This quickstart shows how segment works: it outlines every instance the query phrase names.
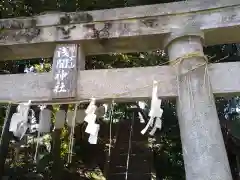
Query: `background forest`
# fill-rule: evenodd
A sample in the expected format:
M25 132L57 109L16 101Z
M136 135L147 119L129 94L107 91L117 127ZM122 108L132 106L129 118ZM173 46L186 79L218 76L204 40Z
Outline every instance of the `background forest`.
M74 149L73 163L67 164L69 128L65 127L61 132L53 132L52 134L44 136L42 143L42 147L37 163L33 163L33 159L35 148L35 140L28 140L25 144L11 143L8 153L8 156L4 175L10 179L57 179L60 177L64 179L102 179L108 168L106 166L107 153L106 151L109 143L108 128L111 117L109 112L102 124L101 137L97 146L90 146L87 141L82 132L81 127L76 127L76 139ZM172 100L165 100L163 104L164 113L163 116L163 129L156 133L155 137L147 137L146 144L151 150L152 160L150 164L152 168L154 179L167 180L179 180L184 179L184 168L179 130L175 109L175 102ZM28 16L36 15L50 11L71 12L123 7L149 4L175 2L173 0L0 0L0 18L6 18ZM232 97L228 99L217 98L216 102L220 120L222 125L222 130L226 144L233 175L236 180L239 171L238 164L238 156L240 144L240 134L237 129L240 128L238 109L240 105L238 97ZM86 69L98 69L132 67L155 66L167 61L167 56L162 50L151 52L141 52L135 53L87 56L86 65ZM52 59L41 59L36 59L12 61L0 61L0 67L1 73L9 73L13 74L22 73L36 73L47 72L51 70ZM236 44L221 45L205 48L205 52L211 59L211 63L240 61L240 47L237 43ZM122 119L139 121L137 113L131 114L136 111L128 104L118 104L114 106L114 113L113 118L116 122ZM0 126L3 127L6 105L2 104L0 111ZM54 159L57 150L53 148L54 143L61 143L61 150L60 148L61 159ZM99 159L99 169L92 165L93 159ZM57 161L58 165L54 168L53 161ZM54 105L54 112L59 108ZM113 129L117 126L115 122Z

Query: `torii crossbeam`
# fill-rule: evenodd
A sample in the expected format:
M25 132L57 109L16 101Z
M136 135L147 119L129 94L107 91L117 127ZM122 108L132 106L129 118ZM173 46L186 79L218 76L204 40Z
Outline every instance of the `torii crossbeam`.
M172 66L156 66L154 67L128 68L118 69L90 70L83 70L78 72L77 79L78 79L77 86L77 91L75 99L77 101L85 100L94 97L103 101L113 98L117 101L129 101L142 100L151 97L152 85L153 80L157 80L159 83L158 95L163 98L173 98L177 97L177 83L175 71ZM51 93L52 89L52 73L48 73L34 74L30 73L28 74L23 74L1 75L0 80L1 84L0 89L0 100L4 102L14 101L15 102L25 102L29 100L40 102L52 101ZM240 63L236 62L232 62L230 63L218 63L209 65L209 72L214 94L220 96L240 95L240 77L237 75L240 71ZM222 80L218 80L220 76Z
M206 45L212 45L228 43L240 43L240 38L239 34L240 28L240 4L239 0L211 0L209 1L197 1L177 2L164 4L112 9L85 12L67 13L59 13L45 14L28 18L4 19L0 20L0 26L2 30L0 34L0 44L1 60L24 59L40 57L52 57L54 52L56 43L72 43L81 44L84 50L85 55L96 54L103 54L117 52L138 52L159 49L163 48L163 42L167 35L171 32L171 28L176 27L181 27L182 25L191 24L198 26L204 31L206 39L205 41Z

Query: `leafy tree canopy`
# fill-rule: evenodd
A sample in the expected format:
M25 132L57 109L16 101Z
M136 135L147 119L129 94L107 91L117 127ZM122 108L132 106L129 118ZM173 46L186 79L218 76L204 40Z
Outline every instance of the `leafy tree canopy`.
M7 18L38 15L47 11L59 11L68 12L83 11L131 6L170 2L174 2L174 0L0 0L0 18ZM159 132L155 141L154 150L153 150L155 159L154 161L157 177L161 179L175 179L177 180L184 179L184 170L181 149L181 145L178 125L175 110L175 102L171 101L166 101L164 105L164 126L163 131ZM163 51L159 50L160 51L148 52L144 52L124 54L121 53L109 55L87 56L86 69L116 68L150 66L155 66L167 61L167 56ZM12 73L22 73L31 71L40 72L50 71L51 67L51 59L32 59L30 60L8 61L0 63L0 67L2 70L6 70ZM239 46L235 44L229 45L221 45L205 48L205 53L211 57L211 62L222 61L222 62L231 61L238 61L238 50ZM68 130L66 127L62 132L61 137L62 141L61 152L62 157L66 156L68 144ZM217 106L221 117L227 114L231 114L228 109L224 114L223 110L229 103L224 99L217 99ZM115 118L119 119L124 116L127 104L119 105L117 107ZM87 150L83 148L86 146L80 143L76 148L82 157L90 157ZM50 166L44 158L42 158L42 168L46 172L48 171ZM35 165L31 164L29 161L25 161L24 168L27 164L31 167L27 167L28 171L34 169ZM32 159L33 154L24 152L25 153L26 160ZM3 123L4 111L1 107L0 116L1 122ZM24 167L20 164L13 163L16 171L16 167ZM34 150L34 146L30 145L30 151ZM47 142L51 141L51 138L46 140ZM106 145L104 139L102 144ZM23 174L24 171L19 171ZM237 105L232 107L237 107Z

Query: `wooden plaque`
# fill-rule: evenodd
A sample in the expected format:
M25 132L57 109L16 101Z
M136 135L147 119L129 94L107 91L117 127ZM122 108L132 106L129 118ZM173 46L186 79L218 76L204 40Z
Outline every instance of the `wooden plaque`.
M57 45L54 54L52 70L53 74L53 80L52 95L52 99L67 98L73 98L76 96L77 72L77 49L78 49L76 44L63 44L61 45Z

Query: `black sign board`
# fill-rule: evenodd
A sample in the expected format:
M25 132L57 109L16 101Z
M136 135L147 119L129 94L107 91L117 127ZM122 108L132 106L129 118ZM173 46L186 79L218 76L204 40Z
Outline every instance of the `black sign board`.
M76 96L77 70L77 49L78 49L76 44L64 44L60 45L57 45L56 49L54 54L52 71L53 73L53 80L52 97L53 99L64 98L73 98Z

